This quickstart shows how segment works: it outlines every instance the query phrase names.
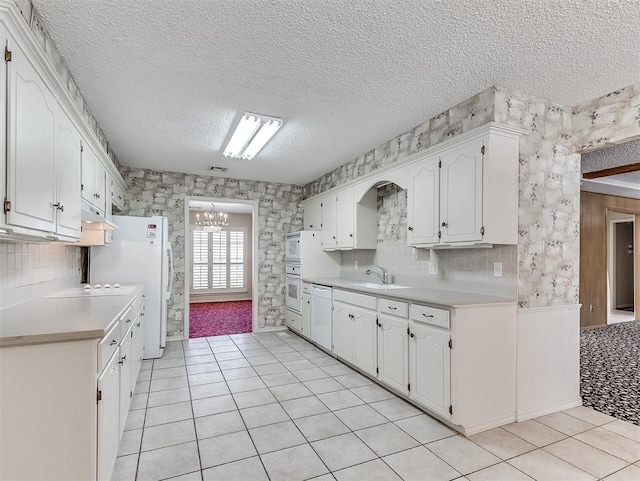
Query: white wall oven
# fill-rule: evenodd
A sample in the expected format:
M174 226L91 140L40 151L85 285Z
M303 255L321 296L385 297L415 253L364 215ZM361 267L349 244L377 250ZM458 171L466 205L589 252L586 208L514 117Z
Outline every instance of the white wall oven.
M301 235L300 231L299 232L291 233L286 235L286 241L285 260L287 264L301 264L302 256L301 248L302 250Z
M298 313L301 313L302 299L302 289L301 264L286 264L286 281L285 288L286 308Z

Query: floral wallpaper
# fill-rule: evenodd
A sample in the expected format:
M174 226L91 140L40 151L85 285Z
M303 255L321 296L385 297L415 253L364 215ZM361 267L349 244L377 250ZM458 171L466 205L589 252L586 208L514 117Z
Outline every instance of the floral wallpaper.
M573 144L575 152L586 152L630 141L640 139L640 82L615 91L573 107Z
M200 196L238 200L258 200L258 325L260 329L283 326L284 314L285 264L284 260L285 234L302 229L303 212L300 204L303 188L299 186L205 176L198 176L181 173L155 171L122 167L120 171L127 184L125 200L127 214L135 216L162 215L168 218L170 239L172 243L174 256L174 275L173 290L168 310L168 337L183 337L185 299L184 282L187 271L185 267L184 204L186 196Z
M518 303L521 308L578 303L579 269L580 156L572 153L572 109L544 99L499 87L495 91L495 122L524 129L530 132L521 138L519 157L519 236L518 249Z

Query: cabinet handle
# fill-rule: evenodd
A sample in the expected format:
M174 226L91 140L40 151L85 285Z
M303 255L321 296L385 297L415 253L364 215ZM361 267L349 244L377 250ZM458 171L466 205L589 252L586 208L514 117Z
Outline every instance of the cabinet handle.
M413 338L415 337L414 333L410 333L410 337Z
M422 313L422 317L423 316L426 318L432 318L435 316L433 315L428 315L424 313Z
M126 323L130 323L133 321L131 319L127 319L126 322Z
M117 344L117 341L116 340L112 340L110 343L111 347L112 346Z
M119 360L119 364L124 364L124 361L126 361L126 355L124 355L123 357L122 355L120 362Z
M442 227L447 227L447 223L446 222L442 222Z
M408 230L411 231L413 231L413 227L409 226L408 225Z
M389 309L394 311L397 310L397 307L388 306Z
M377 321L377 323L376 321L377 326L381 328L382 326L382 324L381 323Z
M353 238L353 234L350 234L350 237Z
M353 314L348 314L348 316L350 319L354 319L355 318Z
M334 236L331 237L334 239L336 239L336 237Z
M139 321L136 325L136 327L140 327L141 325L141 324Z
M58 203L53 204L54 207L56 207L56 209L62 212L64 212L64 206L58 202Z
M310 224L309 227L312 228L313 228L313 224Z

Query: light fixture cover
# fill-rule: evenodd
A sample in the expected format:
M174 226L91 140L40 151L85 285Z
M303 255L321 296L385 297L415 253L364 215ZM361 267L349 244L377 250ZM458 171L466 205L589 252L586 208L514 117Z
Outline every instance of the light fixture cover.
M249 160L255 156L273 136L282 125L282 119L248 112L245 112L238 124L232 136L223 153L225 156Z

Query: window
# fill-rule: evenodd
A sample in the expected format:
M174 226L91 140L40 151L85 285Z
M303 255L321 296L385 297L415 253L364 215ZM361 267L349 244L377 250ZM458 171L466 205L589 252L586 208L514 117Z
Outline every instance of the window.
M246 231L240 228L228 228L219 231L209 232L193 229L192 234L192 289L200 291L207 290L214 290L218 292L223 290L238 292L246 291L245 237Z

